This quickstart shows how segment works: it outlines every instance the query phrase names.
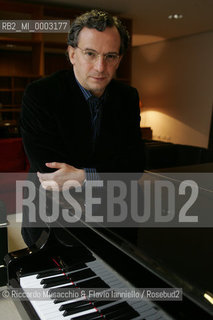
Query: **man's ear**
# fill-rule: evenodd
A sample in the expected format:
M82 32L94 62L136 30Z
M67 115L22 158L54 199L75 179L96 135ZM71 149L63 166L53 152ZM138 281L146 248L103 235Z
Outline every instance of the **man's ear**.
M69 59L72 65L73 64L74 66L75 60L75 48L69 45L67 49L68 54L69 58Z

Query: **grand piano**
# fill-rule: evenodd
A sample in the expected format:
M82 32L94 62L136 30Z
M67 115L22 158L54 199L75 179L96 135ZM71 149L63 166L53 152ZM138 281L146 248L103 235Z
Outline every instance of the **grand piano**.
M48 291L50 298L44 301L27 299L23 301L15 301L23 318L36 320L63 319L87 320L85 319L131 320L196 319L205 320L212 319L213 313L212 299L213 285L212 276L213 264L211 244L212 234L212 228L155 228L147 227L118 228L93 226L89 225L81 228L57 227L44 229L41 236L33 246L19 251L9 253L5 258L8 272L8 285L12 288L16 288L25 291L30 288L35 288ZM159 288L169 290L182 289L183 293L182 299L171 300L132 299L120 297L115 299L94 299L87 295L66 300L55 298L54 294L58 290L88 289L95 288L103 293L112 290L142 291L146 288Z

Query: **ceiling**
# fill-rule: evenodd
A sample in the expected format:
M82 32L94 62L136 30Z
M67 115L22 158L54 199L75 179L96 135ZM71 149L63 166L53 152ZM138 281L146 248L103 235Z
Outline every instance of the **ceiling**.
M47 0L39 2L46 3L62 4L66 5L87 8L99 8L115 12L115 13L125 17L133 18L133 45L142 45L152 42L161 41L165 39L184 36L197 33L213 30L213 0ZM167 19L170 14L179 14L183 15L183 19Z

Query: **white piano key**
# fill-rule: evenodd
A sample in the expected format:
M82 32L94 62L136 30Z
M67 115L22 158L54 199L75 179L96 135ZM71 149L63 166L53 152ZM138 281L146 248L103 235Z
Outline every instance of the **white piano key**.
M42 300L38 301L30 301L41 320L69 320L74 319L79 316L97 312L96 308L89 308L88 310L76 313L76 314L64 317L63 314L64 310L59 312L59 307L64 304L86 299L84 297L80 297L80 298L69 300L54 304L54 299ZM94 271L97 277L101 278L111 288L104 289L103 287L103 292L114 288L120 288L133 289L128 282L124 279L101 260L96 260L91 262L86 263L87 267ZM128 304L135 310L139 313L139 316L135 317L134 320L139 320L146 316L150 317L150 319L157 320L160 315L162 320L171 318L169 317L160 310L156 309L155 305L149 301L128 301ZM40 284L42 279L60 276L64 273L62 272L54 275L48 276L38 279L36 278L37 274L28 276L20 277L20 284L23 289L35 288L36 289L43 289L43 285ZM76 287L81 287L81 282L96 277L95 276L83 279L75 282ZM45 290L49 291L51 289L61 288L69 285L69 283L64 283L66 284L54 286ZM114 305L125 300L121 299L121 300L114 302L110 302L109 305ZM78 270L67 273L67 275L70 275ZM101 310L104 309L104 305L97 309ZM74 282L70 281L70 285Z

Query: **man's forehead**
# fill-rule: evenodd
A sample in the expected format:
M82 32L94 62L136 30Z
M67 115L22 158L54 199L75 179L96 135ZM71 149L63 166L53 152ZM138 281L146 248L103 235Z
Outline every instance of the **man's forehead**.
M80 43L84 44L95 43L101 41L105 42L106 41L111 44L113 45L120 46L120 35L116 27L114 26L112 27L107 27L105 30L101 31L96 30L98 29L93 28L89 28L85 27L80 31L78 39L78 44Z

